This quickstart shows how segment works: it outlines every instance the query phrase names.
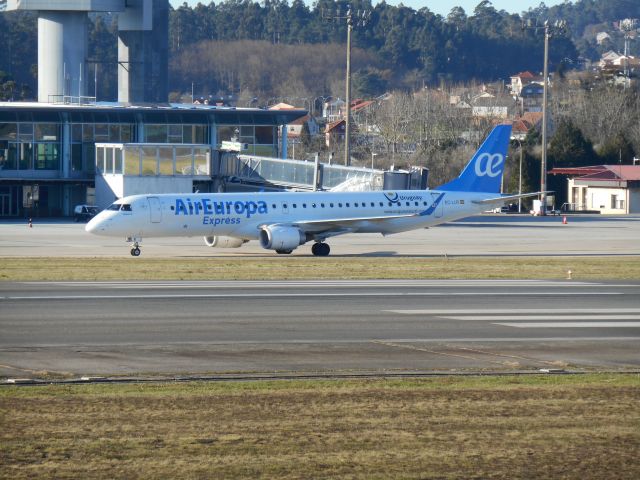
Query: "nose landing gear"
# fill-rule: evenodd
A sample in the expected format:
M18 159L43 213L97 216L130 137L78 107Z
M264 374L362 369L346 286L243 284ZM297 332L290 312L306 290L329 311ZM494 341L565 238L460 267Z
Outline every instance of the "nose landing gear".
M135 257L140 256L141 252L140 247L139 249L139 244L142 240L141 238L133 237L134 238L131 237L127 238L127 242L132 242L132 246L130 251L131 255Z

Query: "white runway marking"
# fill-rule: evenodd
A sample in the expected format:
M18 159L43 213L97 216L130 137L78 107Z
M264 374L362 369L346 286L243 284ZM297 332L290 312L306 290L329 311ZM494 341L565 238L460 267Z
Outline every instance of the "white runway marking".
M579 315L555 315L551 314L543 315L499 315L461 316L448 316L442 318L465 321L531 321L545 320L549 321L564 320L634 320L640 320L640 313L635 314L621 315L591 315L587 314Z
M271 292L267 293L232 293L210 294L155 294L142 296L138 294L124 295L49 295L19 296L2 296L0 300L56 300L105 299L136 299L140 300L151 299L207 298L281 298L310 297L381 297L381 292L359 292L293 293L282 293ZM497 295L501 297L510 296L531 296L530 292L507 292L496 294L492 294L485 292L387 292L383 294L387 297L489 297ZM591 297L596 296L625 295L621 292L554 292L536 292L536 295L548 297L555 296L587 296Z
M520 328L636 328L640 327L640 322L526 322L522 323L511 322L507 323L495 323L495 325L499 325Z
M625 314L636 313L640 314L640 307L636 308L611 308L555 309L483 309L482 312L486 315L509 315L534 314L545 314L549 315L556 314ZM384 312L411 315L433 315L438 316L465 315L464 319L467 320L474 316L478 317L478 309L423 309L417 310L384 310Z
M21 282L30 285L55 285L67 287L86 287L127 288L133 287L142 288L237 288L256 287L269 288L292 287L300 288L327 287L333 286L340 287L368 287L372 286L389 287L480 287L484 286L493 287L544 287L565 288L588 287L606 287L610 286L589 282L570 282L537 280L391 280L312 280L292 281L286 280L262 281L241 280L235 281L205 281L160 281L156 282L146 281L133 282L129 281L62 282ZM629 286L634 287L638 285L614 285L619 287Z

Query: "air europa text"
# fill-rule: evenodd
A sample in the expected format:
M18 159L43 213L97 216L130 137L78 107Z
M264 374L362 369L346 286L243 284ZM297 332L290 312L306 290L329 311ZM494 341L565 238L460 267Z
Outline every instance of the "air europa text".
M177 198L175 201L175 215L197 215L201 214L208 215L244 215L248 218L255 214L263 214L268 213L268 208L266 202L262 201L213 201L205 197L199 201L192 201L188 198Z

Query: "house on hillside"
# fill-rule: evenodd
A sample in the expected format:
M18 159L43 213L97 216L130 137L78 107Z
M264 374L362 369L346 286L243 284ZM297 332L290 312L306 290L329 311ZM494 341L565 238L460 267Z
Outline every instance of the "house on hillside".
M588 167L555 168L548 173L555 175L567 175L568 198L570 199L570 210L591 210L598 211L603 214L619 214L640 213L640 165L600 165Z
M543 84L532 82L522 88L519 98L520 108L520 114L524 114L526 112L542 112L543 106L544 88Z
M326 146L330 149L338 143L343 143L345 138L346 130L346 121L343 119L334 122L328 123L325 128L325 142Z
M345 108L346 102L340 98L336 98L324 103L323 108L323 117L327 123L331 123L335 122L340 119L345 117Z
M523 87L533 82L542 83L542 76L536 75L528 71L525 71L510 77L511 81L510 87L512 95L516 96L520 96Z
M610 36L607 32L601 31L603 32L598 32L596 35L596 41L598 45L601 45L608 41L612 41Z
M291 122L287 125L288 131L288 137L293 139L297 139L300 137L303 128L305 124L307 125L309 132L311 136L315 136L319 134L319 127L318 123L315 118L308 114L304 116Z
M515 120L514 120L512 128L512 138L522 141L525 139L529 131L534 128L541 128L542 116L542 112L526 112L521 116Z
M472 102L472 116L477 117L489 118L506 119L512 115L515 109L515 101L509 96L502 96L496 97L483 95L475 98Z

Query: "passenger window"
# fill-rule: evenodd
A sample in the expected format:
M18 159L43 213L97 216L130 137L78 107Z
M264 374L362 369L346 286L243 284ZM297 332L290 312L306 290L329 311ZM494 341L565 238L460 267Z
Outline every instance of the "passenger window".
M349 208L350 204L351 203L346 203L346 207Z
M358 203L356 203L358 202L354 203L354 207L358 207Z
M388 205L390 208L392 206L392 202L389 202Z
M272 204L272 208L275 209L276 209L276 204Z
M307 207L306 203L304 203L302 204L303 208L307 208Z
M419 204L416 200L415 205L416 206L420 205Z
M371 202L371 207L375 207L375 203L373 202Z
M427 202L423 202L423 205L426 206L427 206Z
M342 203L338 203L338 207L341 208L342 208Z
M331 203L329 204L331 208L334 208L334 205L335 204Z
M312 203L312 207L315 208L316 208L316 204L314 203Z
M382 207L384 206L383 202L379 202L379 206Z
M287 209L287 204L283 204L282 208L283 206L283 209Z
M297 204L293 204L293 206L292 204L293 208L297 208Z
M325 204L323 203L321 203L321 208L325 208Z

